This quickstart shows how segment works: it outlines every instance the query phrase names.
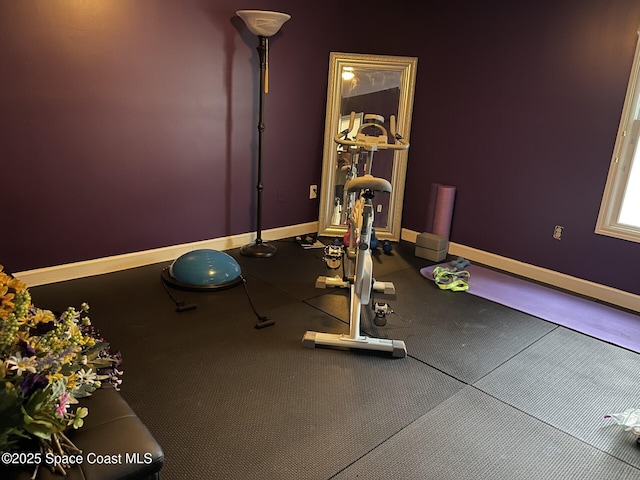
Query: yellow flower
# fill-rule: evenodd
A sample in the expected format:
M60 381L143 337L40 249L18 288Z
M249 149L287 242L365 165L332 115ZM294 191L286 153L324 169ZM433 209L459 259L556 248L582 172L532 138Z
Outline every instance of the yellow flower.
M26 292L26 285L22 282L4 273L2 264L0 267L0 319L5 320L16 310L16 303L29 297L25 296L23 292Z
M17 291L25 290L27 286L23 282L3 272L4 267L0 264L0 283L5 284L11 288Z
M14 296L15 298L15 293L9 293L9 288L5 285L1 286L0 287L0 296L2 300L0 304L3 307L13 308L15 306L13 302Z
M56 373L54 374L48 374L47 377L49 381L50 385L51 384L57 381L64 379L64 375L63 375L60 373Z
M31 337L29 335L28 331L20 330L15 336L15 340L14 340L16 343L22 340L23 341L28 345L33 348L35 348L31 341L30 342Z
M37 308L34 313L30 318L30 323L33 327L39 323L47 323L55 320L54 314L50 311Z
M74 373L67 377L67 389L72 390L76 387L77 383L77 375L78 374Z
M70 364L74 357L74 355L72 354L71 354L64 356L62 359L62 363L65 364Z
M72 337L77 337L79 334L81 337L81 332L79 327L75 324L73 324L69 327L69 331Z

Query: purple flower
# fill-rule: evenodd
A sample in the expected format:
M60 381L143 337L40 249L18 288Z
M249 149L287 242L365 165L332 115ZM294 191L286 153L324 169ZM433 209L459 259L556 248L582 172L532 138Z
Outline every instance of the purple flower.
M114 368L120 366L122 363L122 355L120 351L119 351L114 354L111 355L111 356L114 360ZM121 375L122 373L123 372L118 373Z
M97 342L104 342L104 338L103 338L98 330L92 325L82 325L81 328L81 332L86 336L90 336L94 338Z
M31 374L26 376L23 380L20 385L21 392L24 398L28 398L37 390L45 388L49 382L47 378L41 375L35 374Z
M21 339L18 343L19 348L21 353L23 357L30 357L35 355L35 349L25 341Z

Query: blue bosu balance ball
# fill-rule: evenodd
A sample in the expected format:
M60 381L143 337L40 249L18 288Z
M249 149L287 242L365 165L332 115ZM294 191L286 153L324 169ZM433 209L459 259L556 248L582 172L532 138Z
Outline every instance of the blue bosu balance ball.
M243 280L240 267L236 260L226 253L209 249L199 249L184 254L173 261L169 268L163 271L163 279L172 286L192 290L211 290L227 288L240 284Z

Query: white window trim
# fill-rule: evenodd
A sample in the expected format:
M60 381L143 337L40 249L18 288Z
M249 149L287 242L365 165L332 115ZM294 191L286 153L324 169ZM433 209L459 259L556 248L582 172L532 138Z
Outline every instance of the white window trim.
M640 107L640 27L637 33L639 37L637 43L622 113L604 193L596 225L595 233L614 237L640 243L640 228L619 223L618 219L624 193L635 149L637 147L640 134L640 120L637 112Z

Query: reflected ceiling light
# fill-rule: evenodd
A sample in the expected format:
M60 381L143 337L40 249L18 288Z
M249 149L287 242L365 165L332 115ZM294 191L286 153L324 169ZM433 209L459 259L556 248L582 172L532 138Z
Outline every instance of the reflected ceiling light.
M352 80L355 76L354 72L353 71L353 67L344 67L343 70L342 76L343 80L348 81Z

